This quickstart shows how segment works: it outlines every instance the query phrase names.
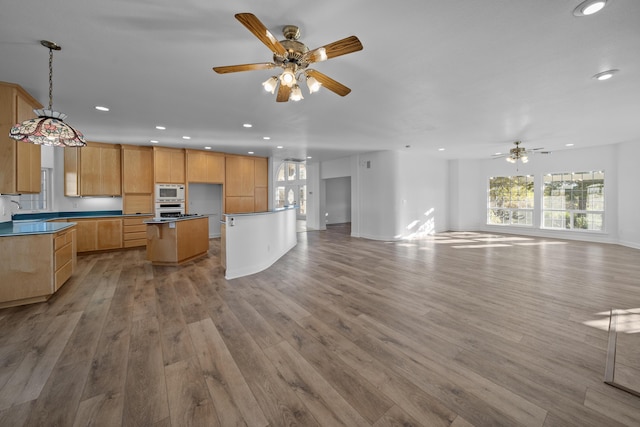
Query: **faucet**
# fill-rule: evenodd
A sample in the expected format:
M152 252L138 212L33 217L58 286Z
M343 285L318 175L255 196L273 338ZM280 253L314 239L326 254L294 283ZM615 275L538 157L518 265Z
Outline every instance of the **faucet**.
M10 200L10 202L15 203L18 207L18 209L21 209L22 208L20 203L19 202L14 200Z

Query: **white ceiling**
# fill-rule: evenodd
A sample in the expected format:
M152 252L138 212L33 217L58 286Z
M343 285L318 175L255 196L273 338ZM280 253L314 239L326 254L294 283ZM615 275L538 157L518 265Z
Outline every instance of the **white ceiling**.
M54 108L69 115L67 122L84 132L88 140L146 145L154 138L162 145L201 149L207 144L218 151L279 157L313 157L312 162L376 150L411 150L444 158L490 158L495 152L508 150L514 140L522 140L525 147L558 150L573 142L575 148L640 140L640 0L610 0L606 8L596 15L578 18L571 13L581 0L405 0L390 2L364 0L309 2L286 0L236 1L181 0L49 1L3 1L0 17L0 80L18 83L43 103L48 104L48 50L38 43L42 38L57 42L63 49L54 53ZM263 91L261 83L274 73L268 70L219 75L211 67L271 61L271 51L233 17L237 12L252 12L281 40L282 25L299 25L302 41L312 49L354 34L361 40L364 50L316 64L312 67L353 89L346 98L324 89L311 96L303 86L305 99L299 102L275 103L275 96ZM598 72L613 68L621 70L613 79L601 83L591 77ZM95 110L97 104L112 108L107 114ZM167 131L155 130L157 124L166 125ZM246 121L254 125L249 130L241 127Z

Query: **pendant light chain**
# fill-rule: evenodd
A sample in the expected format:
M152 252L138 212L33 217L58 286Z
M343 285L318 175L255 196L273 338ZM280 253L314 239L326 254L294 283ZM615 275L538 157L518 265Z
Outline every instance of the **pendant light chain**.
M52 81L53 65L52 67L53 59L53 51L50 47L49 52L49 110L53 110L52 107Z

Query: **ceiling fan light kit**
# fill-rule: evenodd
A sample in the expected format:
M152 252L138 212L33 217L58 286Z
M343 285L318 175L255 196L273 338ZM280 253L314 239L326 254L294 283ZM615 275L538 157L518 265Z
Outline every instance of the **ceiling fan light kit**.
M239 13L234 16L253 34L273 52L273 62L214 67L214 71L220 74L254 70L269 69L280 67L284 71L278 76L273 76L262 83L264 90L273 94L277 91L276 102L297 101L304 99L298 82L306 83L310 93L315 93L323 86L327 89L341 96L346 96L352 90L347 87L316 70L308 69L308 65L361 50L363 46L356 36L351 36L312 50L298 40L300 36L300 31L298 27L293 25L287 25L283 27L284 40L278 41L257 17L250 13Z
M81 147L86 146L86 142L82 133L63 121L68 115L53 110L52 79L53 70L52 66L53 60L53 50L59 51L62 48L57 44L47 40L41 40L41 45L49 49L49 104L47 109L37 109L33 110L38 117L14 125L10 130L9 136L18 141L41 145L68 147Z

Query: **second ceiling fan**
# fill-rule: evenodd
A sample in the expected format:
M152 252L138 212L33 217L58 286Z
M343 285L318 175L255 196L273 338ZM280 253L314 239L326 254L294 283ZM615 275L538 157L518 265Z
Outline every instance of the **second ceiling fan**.
M220 74L256 70L271 69L279 67L284 71L278 76L273 76L263 83L264 89L274 94L277 87L276 102L286 102L290 99L296 101L303 98L297 81L304 78L311 94L322 86L341 96L345 96L351 92L349 88L318 71L308 68L311 64L358 51L363 49L361 42L356 36L351 36L312 50L298 40L300 33L298 27L293 25L288 25L283 28L284 40L278 41L257 17L250 13L239 13L234 16L253 34L273 52L273 62L253 63L227 66L213 67L214 71Z

